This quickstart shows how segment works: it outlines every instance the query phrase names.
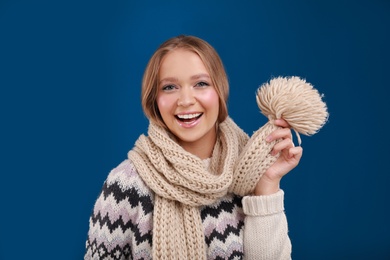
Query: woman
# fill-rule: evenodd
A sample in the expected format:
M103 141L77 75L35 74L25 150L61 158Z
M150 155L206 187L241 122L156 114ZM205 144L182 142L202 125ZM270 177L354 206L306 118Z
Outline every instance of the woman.
M249 137L229 118L227 110L228 82L223 65L217 53L207 42L192 36L179 36L168 40L159 47L150 60L145 71L142 86L142 107L150 122L148 136L141 135L125 161L111 171L96 202L90 220L85 259L275 259L291 259L291 245L287 232L287 223L283 206L284 193L279 186L281 178L298 164L302 155L302 147L294 147L289 126L284 119L275 120L274 124L280 127L267 137L266 142L280 140L271 151L271 156L279 155L278 159L263 175L257 183L252 194L240 197L232 187L232 182L239 182L240 178L235 175L234 166Z

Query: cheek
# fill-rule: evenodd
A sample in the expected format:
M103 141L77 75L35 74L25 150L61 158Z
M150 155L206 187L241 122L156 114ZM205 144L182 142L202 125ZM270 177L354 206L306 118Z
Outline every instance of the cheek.
M163 114L167 112L172 109L173 103L173 98L171 96L165 95L159 95L157 98L157 105L159 110L161 114Z
M209 108L216 109L218 112L219 106L219 98L217 92L214 90L216 89L209 89L211 90L206 92L202 95L202 99L204 106L206 106Z

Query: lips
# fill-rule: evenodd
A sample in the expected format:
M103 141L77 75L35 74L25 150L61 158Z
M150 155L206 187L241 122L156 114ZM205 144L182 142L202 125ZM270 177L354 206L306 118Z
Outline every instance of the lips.
M190 113L188 114L179 114L175 116L180 123L187 125L191 125L197 121L203 114L204 113Z

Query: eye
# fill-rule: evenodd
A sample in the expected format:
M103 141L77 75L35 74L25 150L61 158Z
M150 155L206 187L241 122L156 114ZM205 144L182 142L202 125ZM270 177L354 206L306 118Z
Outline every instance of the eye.
M175 86L173 85L166 85L162 87L162 90L165 91L171 91L175 89Z
M202 81L200 82L199 82L195 85L198 87L205 87L210 85L206 82Z

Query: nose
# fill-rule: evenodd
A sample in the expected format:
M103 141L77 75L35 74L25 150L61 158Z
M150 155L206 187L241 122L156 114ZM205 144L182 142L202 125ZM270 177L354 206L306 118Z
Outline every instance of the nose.
M177 104L179 106L187 107L192 105L196 103L196 100L194 94L190 88L182 88L180 92L180 93Z

